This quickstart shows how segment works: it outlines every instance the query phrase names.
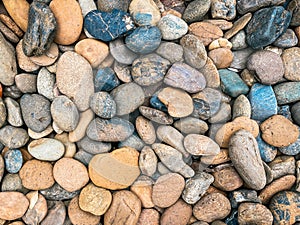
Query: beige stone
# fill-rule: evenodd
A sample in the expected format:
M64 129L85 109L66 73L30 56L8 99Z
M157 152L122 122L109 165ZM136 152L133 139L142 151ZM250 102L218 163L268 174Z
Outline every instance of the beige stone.
M217 68L219 69L228 68L231 64L233 60L233 56L234 57L232 52L229 48L225 48L221 47L222 48L217 48L210 51L209 51L208 55L212 60Z
M29 202L27 198L22 193L18 192L0 192L0 206L1 204L0 211L0 218L4 220L14 220L22 217L25 213L28 208L29 204Z
M154 207L154 204L152 200L152 187L154 183L154 181L149 177L145 176L141 176L131 185L130 190L138 196L141 201L143 207L146 208L150 208Z
M137 117L135 122L136 124L136 129L138 133L141 138L145 143L150 145L154 143L156 139L155 129L153 123L149 120L143 117L144 116L141 116Z
M59 50L57 44L53 43L52 43L50 47L43 55L39 56L35 56L29 57L30 60L37 65L42 66L48 66L53 64L57 59L59 55Z
M16 47L16 51L17 61L20 68L27 72L32 72L37 70L41 67L38 65L37 65L30 60L30 58L25 55L23 51L22 44L23 40L20 40Z
M140 215L137 225L159 225L159 220L160 216L158 211L154 209L143 209Z

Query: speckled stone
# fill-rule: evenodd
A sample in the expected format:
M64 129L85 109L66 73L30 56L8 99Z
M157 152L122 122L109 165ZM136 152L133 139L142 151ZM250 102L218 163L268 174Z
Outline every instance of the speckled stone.
M230 39L230 41L232 44L232 50L239 50L247 48L248 46L246 42L246 34L244 30L242 30L240 31Z
M192 117L187 117L177 121L174 123L174 127L178 129L180 131L187 134L194 133L199 134L203 134L208 130L208 126L206 122L200 119Z
M7 120L12 126L19 127L23 125L23 121L22 117L21 110L19 103L13 99L9 97L8 97L4 99L4 102L6 106L7 112ZM5 116L5 113L1 115Z
M0 195L0 204L2 205L2 209L0 213L0 218L6 220L14 220L22 217L26 212L29 206L29 201L25 196L24 194L17 192L1 192Z
M220 79L218 71L215 65L212 60L208 57L207 56L206 64L201 68L199 70L204 76L206 80L206 86L212 88L218 88L220 85Z
M60 201L67 200L71 199L79 194L79 191L69 192L60 186L59 184L55 183L55 184L48 188L41 190L40 192L47 200L56 201Z
M171 42L162 42L158 48L156 49L156 53L162 57L168 60L172 63L183 61L183 48L181 45Z
M175 40L180 38L185 35L188 31L188 26L186 22L180 18L176 16L171 14L168 14L162 17L157 25L160 30L162 35L162 39L167 40Z
M261 204L255 203L243 203L239 206L238 211L238 223L241 225L253 224L262 225L272 225L273 223L273 216L270 210L265 206Z
M54 98L54 89L53 91L55 84L55 75L51 73L45 68L41 68L37 76L37 92L45 97L50 100L53 100Z
M125 38L125 43L128 48L132 51L139 54L147 54L152 52L160 46L162 35L158 27L154 26L142 26L144 27L139 27L136 29L129 35Z
M268 45L272 43L281 35L285 32L291 20L291 13L287 11L281 6L275 6L273 7L261 9L255 12L251 20L247 26L246 30L247 34L247 42L252 48L257 49Z
M122 38L118 38L113 41L112 40L109 44L109 50L114 59L120 63L127 65L130 65L138 56L138 55L129 49L125 44Z
M190 154L199 156L200 155L206 155L204 156L211 155L216 155L220 152L220 148L218 144L216 143L211 139L210 138L203 135L195 134L188 134L184 139L184 146L187 152L191 153Z
M296 154L300 153L300 135L297 140L293 143L285 147L281 147L280 146L279 151L282 153L286 155L298 155ZM297 126L299 131L299 135L300 133L300 127L298 126Z
M288 48L296 46L298 42L298 39L295 33L292 29L287 29L285 33L284 33L278 38L276 40L273 44L274 45L281 48Z
M234 19L236 15L236 1L234 0L227 1L225 0L212 0L211 4L211 8L212 18L216 18L230 20Z
M209 10L211 5L211 0L205 1L200 0L197 0L190 2L187 6L182 16L185 21L189 23L198 21L202 20L205 15Z
M277 149L275 147L268 144L261 138L261 135L258 135L256 138L257 143L259 148L260 155L263 161L268 163L269 162L273 161L277 154Z
M282 83L275 85L273 90L274 90L278 104L281 105L295 102L300 100L300 82L286 82Z
M233 60L230 66L232 68L239 69L237 70L242 70L246 68L247 67L247 63L249 56L255 51L251 48L249 47L241 50L233 51L232 51L234 58L233 56Z
M107 67L104 68L102 68L98 69L97 73L94 78L94 82L95 90L96 92L103 91L110 91L121 84L117 77L115 73L111 68Z
M239 208L237 207L241 204L240 203L246 202L261 203L257 195L257 191L248 189L238 189L240 190L236 190L230 193L229 192L229 196L232 208Z
M166 124L164 125L172 124L173 122L173 118L164 112L161 111L156 109L144 106L140 106L139 109L139 110L142 115L150 120L160 124Z
M224 166L223 169L221 165L219 169L218 165L215 169L217 170L211 174L214 176L214 181L213 183L214 187L221 189L219 190L228 191L232 191L237 189L241 187L243 184L244 183L242 179L238 173L234 168L233 166Z
M300 24L300 18L299 14L300 10L299 4L299 0L291 0L293 1L288 2L290 1L286 2L289 3L287 9L289 11L292 13L291 26L299 26Z
M137 225L150 225L148 224L155 225L159 225L159 223L160 215L158 211L154 209L143 209L140 214L139 219L137 223Z
M141 151L139 157L139 167L141 171L141 173L147 176L151 176L156 172L157 166L157 157L154 152L149 146L145 146Z
M274 1L266 0L261 0L253 2L249 2L248 0L238 0L237 3L237 9L240 14L244 14L248 12L252 12L256 11L261 8L264 7L266 7L270 5L279 5L285 2L284 0L272 0Z
M127 11L129 6L130 1L128 0L113 1L107 0L97 0L97 6L100 11L109 12L110 12L114 9L118 9L120 10Z
M90 107L93 111L94 113L100 117L110 119L108 118L112 118L116 113L116 104L115 102L109 93L105 92L97 92L93 94L90 99Z
M23 159L21 151L17 149L11 149L7 151L4 156L5 168L9 173L18 173L21 168L23 164Z
M63 202L61 201L49 201L49 200L47 201L48 205L48 211L46 216L41 223L41 225L50 225L52 224L63 225L65 221L66 217L66 208Z
M300 48L298 47L292 47L294 48L289 48L284 50L282 55L282 59L284 67L284 78L291 81L300 81L300 74L298 70L296 69L298 66L300 62L299 58L300 56Z
M111 143L100 142L89 139L87 136L80 140L80 145L83 150L91 154L96 154L108 152L111 148Z
M143 207L146 208L150 208L154 207L154 204L152 200L152 192L154 181L149 177L145 176L141 176L137 178L135 182L131 185L130 190L131 191L138 196L141 201Z
M137 133L133 133L133 134L123 141L120 141L118 144L118 148L126 147L130 147L135 149L139 151L145 146L145 142L141 139Z
M235 99L232 109L232 118L234 119L238 117L243 116L250 118L251 116L251 106L250 102L246 96L242 94Z
M28 142L29 138L28 134L27 134L26 130L22 129L23 128L18 128L8 125L7 125L0 129L0 140L2 144L10 148L18 148L22 147Z
M210 57L218 69L228 68L231 64L233 62L233 58L234 56L231 50L227 48L217 48L210 51L209 50L208 57Z
M16 85L22 93L33 93L37 92L37 76L33 74L22 73L15 76L15 81Z

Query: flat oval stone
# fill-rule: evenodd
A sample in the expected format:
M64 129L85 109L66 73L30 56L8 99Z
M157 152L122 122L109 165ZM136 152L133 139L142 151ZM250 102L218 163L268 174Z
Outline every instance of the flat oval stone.
M274 115L263 122L260 126L260 128L262 132L262 137L264 141L273 146L278 147L285 147L293 143L298 139L299 133L298 127L291 122L291 121L280 115Z
M201 21L205 15L209 10L211 5L211 0L206 1L196 0L197 1L193 1L188 4L182 16L182 17L185 21L189 23L199 21Z
M217 48L210 51L209 50L208 57L210 57L218 69L222 69L227 68L230 66L233 61L234 56L231 50L227 48Z
M111 148L111 143L101 142L96 141L89 139L86 135L84 138L79 141L80 145L83 150L91 154L96 154L108 152Z
M22 43L23 43L23 39L21 39L17 45L16 48L16 54L19 67L23 70L27 72L31 72L36 71L41 67L30 60L30 57L26 56L23 50Z
M42 139L35 140L31 142L28 146L28 150L29 152L34 158L45 161L55 161L62 157L65 151L65 148L63 144L59 141L54 139L48 138L40 138Z
M300 48L298 47L292 47L294 48L289 48L284 50L282 55L282 59L284 67L284 78L285 78L291 81L300 81L300 74L298 70L296 69L300 62L299 58L300 54Z
M57 22L57 27L55 39L54 41L58 44L65 45L69 45L74 43L79 37L82 29L83 23L83 19L81 10L80 6L78 2L74 0L67 0L66 2L62 3L62 2L58 0L53 0L55 1L51 1L50 5L49 5L54 15Z
M4 99L5 105L6 105L7 113L7 120L12 126L19 127L23 125L23 121L22 117L21 110L20 106L18 102L9 97L8 97ZM2 113L2 117L3 116L5 116L6 114L5 112L4 115ZM5 108L4 109L5 111Z
M6 125L6 126L0 129L0 139L1 143L9 148L18 148L22 147L28 142L29 138L28 134L25 130L21 128L17 128L9 125Z
M288 48L296 46L298 42L298 39L295 33L292 29L287 29L285 33L284 33L278 38L276 40L273 44L278 47L283 48Z
M164 125L172 124L173 122L173 118L167 114L159 110L152 108L144 106L140 106L139 109L139 110L142 115L150 120L160 124L166 124Z
M285 82L275 85L273 90L274 90L276 96L277 102L280 105L291 103L295 102L300 100L300 82Z
M89 173L90 178L95 185L108 189L113 190L124 189L131 185L139 175L140 171L138 167L138 163L139 153L135 149L128 147L125 147L115 150L110 153L106 153L100 154L95 155L90 162L88 167Z
M154 205L152 201L152 187L154 183L154 181L150 178L146 176L141 176L131 185L130 190L131 191L138 196L141 201L143 207L146 208L150 208L154 207Z
M37 90L37 76L33 74L22 73L17 75L16 74L15 81L16 85L19 89L21 92L26 93L35 93Z
M11 149L6 152L5 153L4 157L5 169L10 173L18 173L21 168L23 164L23 157L21 151L17 149Z
M120 82L117 77L115 73L112 69L108 67L106 67L98 69L97 73L94 78L94 84L95 90L96 92L103 91L110 91L120 85Z
M137 135L139 134L133 133L132 135L125 140L124 141L120 141L118 144L118 148L127 147L125 146L133 148L139 151L145 146L145 144L143 140Z
M206 81L202 73L188 65L184 63L176 62L178 63L174 63L168 71L164 79L164 83L173 87L182 89L190 93L195 93L200 91L204 89L206 85Z
M116 113L116 104L112 97L109 93L105 92L97 92L92 95L90 99L90 107L93 111L94 113L100 117L110 119L108 118L112 118Z
M144 27L139 27L136 29L129 35L125 38L125 43L128 48L132 51L139 54L147 54L152 52L160 46L161 40L162 35L158 27L154 26L142 26Z
M135 122L136 124L136 128L137 132L141 138L146 144L150 144L150 145L154 143L156 139L155 129L153 123L149 120L143 117L144 116L140 116L138 117L137 117Z
M26 198L24 194L17 192L1 192L0 195L0 203L1 205L0 218L4 220L13 220L21 218L26 212L29 206L29 202L27 198Z
M199 134L203 134L208 130L208 126L206 122L200 119L192 117L187 117L177 121L174 123L174 127L176 128L180 131L187 134L193 134L191 133Z
M37 92L45 97L50 100L53 100L54 98L54 93L55 79L55 75L51 73L45 68L41 68L37 76L37 80L36 82L37 88Z
M265 206L261 204L257 203L250 203L246 202L248 203L243 203L239 206L238 211L238 223L242 225L251 224L256 224L261 225L263 224L268 225L272 225L273 223L273 216L270 210Z
M188 26L186 22L180 18L174 15L170 14L169 14L162 17L157 25L161 32L163 40L175 40L180 38L185 35L188 31Z
M139 157L139 167L141 171L141 173L147 176L151 176L156 172L157 166L157 157L154 152L149 146L145 146L141 151Z
M279 5L284 3L284 0L276 0L272 1L266 0L261 0L257 2L250 2L246 0L241 0L237 2L237 9L240 14L244 14L248 12L252 12L256 11L261 8L264 7L266 7L270 5Z
M144 225L148 224L155 225L159 225L159 221L160 215L158 211L154 209L143 209L139 217L137 225Z
M93 38L99 39L106 42L111 41L121 36L134 28L133 21L129 14L124 11L118 9L114 9L110 12L104 12L97 10L90 11L84 18L84 27ZM111 27L110 24L115 24Z
M240 31L242 31L252 18L252 14L251 13L247 13L234 22L232 28L226 32L224 36L226 39L230 39L232 37Z
M184 139L184 146L185 148L190 154L199 156L200 155L205 155L203 156L212 155L216 155L220 152L220 148L218 144L216 143L211 139L210 138L203 135L195 134L188 134Z
M247 185L253 189L258 190L262 189L266 184L266 177L265 172L262 161L260 156L258 147L257 143L255 139L251 133L245 130L240 130L234 133L230 139L229 146L229 155L232 161L234 166L240 175Z
M120 39L115 39L115 40L110 42L109 45L109 49L111 54L114 58L114 59L120 63L127 65L130 65L138 56L137 54L128 49L124 42L122 38L118 38Z
M242 179L234 168L233 166L228 166L223 168L220 166L221 168L216 167L216 171L214 173L213 171L214 180L213 184L215 187L220 189L224 191L231 191L235 190L239 188L243 185L243 181Z

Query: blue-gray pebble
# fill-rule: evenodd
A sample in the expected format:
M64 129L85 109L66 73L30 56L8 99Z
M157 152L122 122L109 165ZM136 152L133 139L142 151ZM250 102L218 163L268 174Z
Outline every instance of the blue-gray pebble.
M104 91L110 91L116 87L119 86L120 82L112 69L108 67L104 67L106 68L100 68L94 78L94 80L95 92Z
M257 143L259 148L260 155L263 161L268 163L269 162L273 161L274 157L275 158L277 153L277 149L275 147L268 144L262 139L260 133L256 138Z
M21 168L23 164L23 157L21 151L17 149L11 149L7 151L4 156L5 166L7 172L12 173L18 173Z
M300 82L283 82L285 83L281 83L274 86L274 91L276 96L277 102L280 105L291 103L295 102L300 100Z

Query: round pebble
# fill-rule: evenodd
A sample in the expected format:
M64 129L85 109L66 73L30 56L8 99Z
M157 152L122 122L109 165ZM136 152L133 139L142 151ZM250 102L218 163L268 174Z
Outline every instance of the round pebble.
M57 44L53 43L49 46L51 47L43 54L39 56L31 56L29 59L35 64L41 66L48 66L53 64L57 59L59 55L59 50Z
M243 203L239 206L238 211L238 223L242 225L250 224L265 225L272 225L273 223L273 216L270 210L265 206L261 204L255 203Z
M209 10L211 5L211 1L210 0L206 1L196 0L197 1L193 1L188 4L182 16L185 21L189 23L198 21L202 20L205 15Z
M46 216L43 220L41 224L44 225L52 224L63 225L66 217L66 208L63 202L61 201L48 201L49 208L48 212Z
M243 181L242 179L234 168L234 167L229 166L219 169L217 169L217 171L213 173L214 179L213 185L217 188L218 188L224 191L231 191L235 190L239 188L243 185Z
M207 130L208 130L208 126L206 122L200 119L199 119L192 117L187 117L177 121L174 123L174 127L178 129L180 131L187 134L193 134L191 133L200 134L204 135Z
M143 207L146 208L150 208L154 207L154 204L152 200L152 187L154 183L154 181L150 178L146 176L141 176L131 185L130 190L131 191L138 196L141 201Z
M54 98L54 93L55 79L55 75L49 72L46 68L42 68L39 72L37 78L37 92L45 97L50 100L53 100Z
M9 97L8 97L4 99L4 102L6 106L7 112L7 120L12 126L19 127L23 125L23 121L22 117L21 110L20 106L18 102Z
M7 151L6 151L4 155L5 169L10 173L18 173L21 168L23 164L23 157L21 151L17 149L11 149Z
M13 220L21 218L25 213L27 210L29 206L29 202L27 198L22 193L16 192L1 192L0 195L0 201L2 208L0 212L0 218L4 220Z
M231 51L230 49L226 48L219 48L209 51L208 55L212 60L218 69L221 69L226 68L230 66L233 60L234 56Z
M111 54L117 62L127 65L130 65L138 56L138 55L129 49L127 47L124 42L122 38L119 38L109 43L109 50Z
M137 225L145 225L149 224L154 225L159 225L159 220L160 216L159 212L154 209L143 209L141 212L140 216L138 220Z
M116 104L115 102L109 93L105 92L97 92L92 95L90 99L90 107L93 111L94 113L100 117L109 119L110 118L114 117L116 113Z
M141 171L141 173L147 176L151 176L156 172L157 166L157 157L154 152L149 146L145 146L141 151L139 157L139 167Z
M157 26L160 30L162 35L162 39L167 40L175 40L180 38L185 35L188 31L188 26L186 22L180 18L176 16L171 14L167 14L161 18Z
M37 91L37 76L32 74L29 74L23 73L15 76L15 81L16 85L19 89L21 92L26 93L33 93Z
M141 116L140 116L136 118L136 129L138 133L141 138L146 144L150 144L150 145L154 143L156 139L155 129L153 123L147 119Z
M28 142L29 138L29 137L27 133L24 129L20 128L16 128L8 125L0 129L0 140L2 144L10 148L18 148L22 147Z

